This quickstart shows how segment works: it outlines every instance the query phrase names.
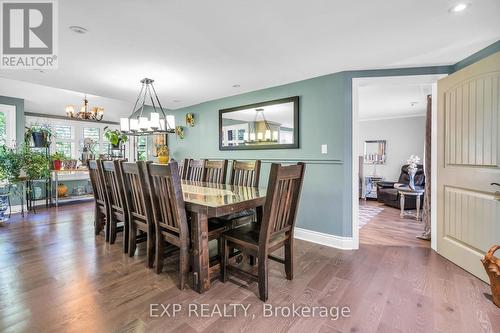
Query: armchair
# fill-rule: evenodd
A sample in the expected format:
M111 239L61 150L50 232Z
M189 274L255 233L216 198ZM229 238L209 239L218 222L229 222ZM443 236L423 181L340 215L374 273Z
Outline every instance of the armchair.
M401 173L397 182L381 181L377 183L377 201L385 204L392 207L400 209L400 197L398 191L394 187L395 183L409 184L409 180L408 165L403 165L401 168ZM414 182L415 186L419 186L424 187L425 183L425 177L423 167L423 165L418 165L417 173L416 173ZM414 197L409 196L405 202L405 210L410 209L416 209L416 201ZM423 203L422 200L421 207Z

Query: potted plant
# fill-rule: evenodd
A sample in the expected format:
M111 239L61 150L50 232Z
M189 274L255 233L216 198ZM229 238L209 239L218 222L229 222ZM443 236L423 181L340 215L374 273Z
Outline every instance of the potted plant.
M50 158L43 153L31 151L28 146L25 145L22 150L23 154L23 169L25 173L27 178L32 180L35 179L43 179L49 177L50 169Z
M49 126L45 125L34 125L30 127L26 127L25 138L25 143L29 144L30 140L33 140L34 147L48 147L52 136L52 131Z
M112 147L116 149L120 147L120 144L125 143L129 137L120 131L121 130L113 129L113 130L106 127L105 130L104 135L107 140L111 143Z
M169 150L167 146L163 144L164 145L158 145L157 149L158 155L158 162L161 164L168 164L169 160Z
M53 165L53 169L56 170L61 170L62 164L63 161L67 160L67 159L64 154L59 152L55 152L55 153L51 155L51 157Z
M9 148L4 145L0 147L0 178L9 182L13 182L19 179L22 170L24 165L24 159L22 153L15 149Z

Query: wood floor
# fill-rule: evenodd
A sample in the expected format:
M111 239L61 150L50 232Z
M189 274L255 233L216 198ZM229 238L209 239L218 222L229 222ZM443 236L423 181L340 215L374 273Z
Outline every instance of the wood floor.
M216 281L211 290L202 295L188 289L183 291L178 290L175 258L168 259L166 272L158 275L145 267L145 249L142 244L133 259L121 253L121 240L112 246L105 243L102 236L93 237L93 211L91 203L44 210L24 218L15 215L8 225L0 228L0 332L204 332L467 332L500 332L500 311L490 300L490 287L430 250L428 243L414 238L421 228L416 222L400 219L397 210L386 209L360 231L361 246L359 251L342 251L298 240L295 247L295 278L291 281L285 280L283 267L275 262L270 263L270 286L269 303L275 306L350 306L351 317L334 320L329 318L279 317L263 318L263 303L258 299L257 284L234 278L224 284ZM215 316L208 318L189 317L186 309L189 303L196 305L226 305L238 303L250 305L246 318L240 310L235 318ZM183 304L183 311L174 317L149 317L150 304Z

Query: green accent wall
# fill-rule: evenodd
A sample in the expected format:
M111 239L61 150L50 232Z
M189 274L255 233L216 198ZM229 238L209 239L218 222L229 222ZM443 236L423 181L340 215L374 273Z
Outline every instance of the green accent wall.
M0 104L13 105L16 107L16 141L18 145L24 142L24 128L25 124L24 105L24 99L14 98L15 97L0 96Z

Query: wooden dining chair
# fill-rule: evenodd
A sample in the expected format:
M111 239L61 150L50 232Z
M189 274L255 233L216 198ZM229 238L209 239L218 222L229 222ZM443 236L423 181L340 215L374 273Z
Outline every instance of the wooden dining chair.
M164 253L168 244L178 247L180 251L179 271L180 277L180 289L182 290L187 282L189 267L189 232L184 201L177 163L173 162L166 165L146 163L141 163L144 169L142 181L142 186L148 189L152 205L153 218L152 218L155 228L155 269L158 274L162 273L163 265Z
M152 211L151 202L149 198L149 193L146 187L141 186L141 178L145 177L143 167L141 167L142 162L135 163L131 162L119 162L125 194L126 204L128 208L129 229L128 246L128 252L130 257L134 256L137 242L147 241L147 266L152 268L154 264L155 229L152 219L151 221Z
M87 165L91 182L95 202L94 215L94 229L95 235L99 235L99 233L106 227L107 229L107 213L106 196L103 183L100 174L97 160L88 160ZM105 229L105 240L109 242L109 232Z
M186 174L186 180L195 181L203 181L205 164L205 160L204 159L198 160L189 159L188 161L187 159L187 166L185 170Z
M228 160L205 160L204 168L203 181L211 183L224 184L226 183L226 177L228 164Z
M233 160L232 163L230 179L230 184L233 185L252 187L259 187L261 160L249 161L241 161Z
M235 248L243 252L258 258L258 276L242 270L243 274L258 281L260 299L266 302L268 298L268 259L272 259L285 265L286 279L293 280L293 234L305 169L305 164L301 163L287 167L272 163L263 215L261 224L251 223L222 233L219 244L219 250L221 254L220 278L222 282L227 282L227 269L238 269L237 267L228 265L229 248ZM284 246L285 257L280 259L271 253Z
M119 161L115 160L109 160L107 161L102 161L98 164L102 167L102 173L106 187L106 193L108 208L109 233L110 235L109 240L110 244L114 244L118 232L123 231L123 249L124 253L128 253L129 237L128 207L126 203L125 192L123 185L122 175L119 165Z
M188 165L188 159L181 159L178 163L178 165L179 175L181 179L185 179L187 175L186 169Z

